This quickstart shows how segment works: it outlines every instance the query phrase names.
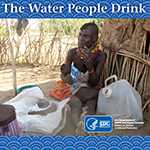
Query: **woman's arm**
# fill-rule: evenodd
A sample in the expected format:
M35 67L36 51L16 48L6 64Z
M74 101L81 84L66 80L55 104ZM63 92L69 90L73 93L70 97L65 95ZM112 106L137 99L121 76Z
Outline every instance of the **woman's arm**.
M99 56L97 61L98 61L95 69L94 67L90 72L89 70L89 78L88 82L90 86L94 87L98 85L99 85L103 84L101 83L102 81L101 80L101 76L104 69L104 65L106 61L107 56L106 53L102 52L101 53Z
M61 79L65 82L71 84L72 84L72 81L70 73L71 73L71 65L73 61L74 50L76 49L70 49L68 52L66 59L64 64L62 64L60 69L61 71Z

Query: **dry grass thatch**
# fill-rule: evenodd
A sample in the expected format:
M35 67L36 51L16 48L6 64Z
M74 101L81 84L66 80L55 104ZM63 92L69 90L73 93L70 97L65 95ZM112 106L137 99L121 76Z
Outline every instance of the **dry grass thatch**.
M135 20L131 19L125 20L121 20L117 19L119 20L109 20L105 21L101 32L101 41L100 41L105 51L107 52L108 56L107 62L106 77L111 76L109 75L115 74L117 75L119 79L124 79L128 80L133 87L136 88L142 97L143 104L143 106L150 97L149 90L150 92L149 82L150 84L150 30L149 25L150 27L150 21L148 20ZM110 52L111 50L116 51L116 54L113 54Z

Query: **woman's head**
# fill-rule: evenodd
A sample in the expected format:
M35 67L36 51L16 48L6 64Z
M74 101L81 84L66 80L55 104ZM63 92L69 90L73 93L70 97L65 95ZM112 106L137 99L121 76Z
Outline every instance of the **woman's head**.
M96 44L98 37L98 26L93 22L89 22L91 23L87 23L83 25L80 29L79 35L78 38L78 47L81 48L87 48L91 49L89 48L96 46Z

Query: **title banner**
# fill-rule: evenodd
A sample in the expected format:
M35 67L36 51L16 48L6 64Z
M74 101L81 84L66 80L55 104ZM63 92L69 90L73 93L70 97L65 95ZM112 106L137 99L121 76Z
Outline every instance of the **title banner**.
M74 0L60 0L56 1L52 0L29 0L25 1L21 0L1 0L0 7L0 18L150 18L150 1L148 0L140 0L136 1L132 0L92 0L84 0L80 1Z

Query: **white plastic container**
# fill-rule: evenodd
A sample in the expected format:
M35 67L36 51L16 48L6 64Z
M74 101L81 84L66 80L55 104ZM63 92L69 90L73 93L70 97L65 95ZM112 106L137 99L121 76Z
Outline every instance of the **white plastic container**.
M141 102L141 98L138 92L125 80L117 80L117 76L115 75L113 75L105 80L105 87L99 91L98 101L97 108L97 113L100 114L105 114L110 115L114 118L112 119L118 119L118 118L122 119L127 118L134 119L137 121L142 121L143 119L142 109ZM115 79L115 82L114 82L109 85L107 85L107 84L110 79Z

